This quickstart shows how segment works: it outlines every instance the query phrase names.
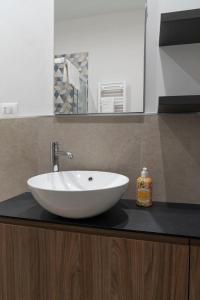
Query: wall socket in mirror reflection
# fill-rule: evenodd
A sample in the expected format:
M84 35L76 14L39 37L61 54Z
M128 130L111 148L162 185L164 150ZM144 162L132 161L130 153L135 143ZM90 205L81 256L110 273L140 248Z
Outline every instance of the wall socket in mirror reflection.
M6 103L0 103L0 116L3 117L9 117L18 115L18 102L6 102L8 103L4 102Z

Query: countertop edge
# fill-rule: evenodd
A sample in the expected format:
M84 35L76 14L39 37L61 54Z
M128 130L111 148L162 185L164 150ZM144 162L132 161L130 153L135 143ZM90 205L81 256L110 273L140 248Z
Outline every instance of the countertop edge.
M124 229L106 228L94 226L84 225L72 224L74 225L68 224L56 223L52 222L33 220L25 218L10 217L4 216L0 216L0 224L7 224L19 226L25 226L32 227L41 228L49 230L54 230L70 232L76 232L86 234L95 234L105 236L110 236L118 238L124 238L141 240L165 242L169 243L188 244L190 239L199 239L199 238L173 234L164 233L160 233L148 231L132 230Z

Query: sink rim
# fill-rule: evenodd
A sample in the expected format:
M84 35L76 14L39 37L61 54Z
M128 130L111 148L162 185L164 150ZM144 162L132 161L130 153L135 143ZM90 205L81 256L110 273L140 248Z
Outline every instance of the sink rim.
M103 171L91 170L71 170L69 171L52 172L44 173L40 174L32 177L27 180L27 184L29 188L37 189L37 190L53 192L58 193L56 192L63 193L86 193L90 192L101 191L119 188L125 186L130 182L129 178L125 175L119 173ZM45 175L53 175L55 176L59 174L66 173L71 173L69 172L77 173L79 172L84 173L88 173L86 172L93 173L93 174L96 173L115 175L120 177L123 179L122 183L107 187L98 187L90 189L74 190L76 189L71 190L67 189L59 189L43 187L40 187L36 184L30 182L34 180L35 179L41 177Z

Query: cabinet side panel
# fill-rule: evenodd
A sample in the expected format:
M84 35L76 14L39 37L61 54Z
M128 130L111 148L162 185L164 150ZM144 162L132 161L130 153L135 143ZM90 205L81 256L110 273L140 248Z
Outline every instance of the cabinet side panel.
M190 298L188 299L193 300L199 300L200 298L200 245L192 245L190 249Z

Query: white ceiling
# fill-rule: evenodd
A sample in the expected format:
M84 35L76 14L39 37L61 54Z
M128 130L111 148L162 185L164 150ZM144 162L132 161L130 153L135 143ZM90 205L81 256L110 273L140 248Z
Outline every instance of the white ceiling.
M87 17L100 14L106 14L116 12L128 11L140 8L144 8L145 4L145 0L55 0L55 21L57 22L62 21L68 19L73 19Z

